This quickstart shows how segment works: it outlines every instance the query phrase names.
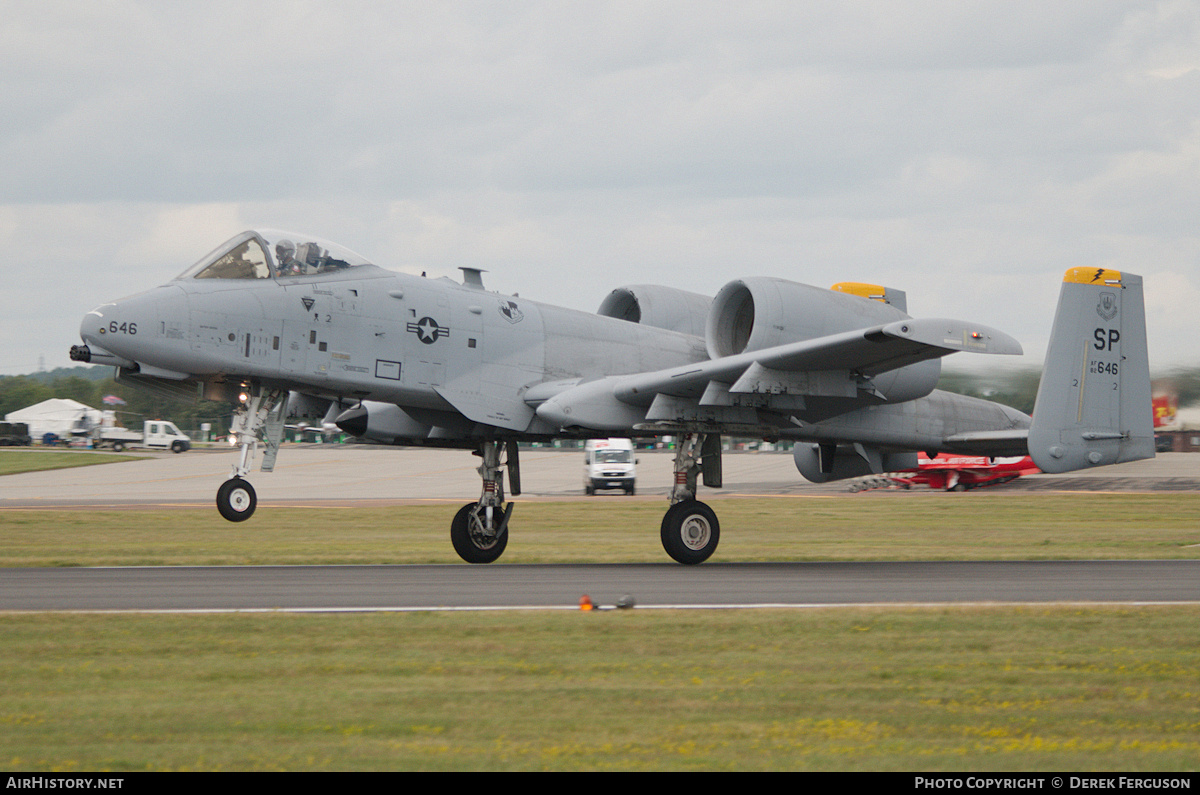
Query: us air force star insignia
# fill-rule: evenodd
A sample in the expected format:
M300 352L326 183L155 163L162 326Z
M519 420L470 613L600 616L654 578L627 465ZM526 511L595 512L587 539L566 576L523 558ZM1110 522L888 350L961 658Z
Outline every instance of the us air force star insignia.
M505 299L501 299L499 303L499 311L502 317L514 324L520 322L524 317L523 313L515 302Z
M420 341L425 344L433 344L439 337L450 336L450 330L446 327L441 327L436 320L430 317L425 317L415 323L408 323L406 331L415 333Z
M1116 315L1118 311L1117 307L1116 296L1114 293L1105 292L1100 294L1100 300L1097 307L1097 311L1100 316L1106 320L1112 320Z

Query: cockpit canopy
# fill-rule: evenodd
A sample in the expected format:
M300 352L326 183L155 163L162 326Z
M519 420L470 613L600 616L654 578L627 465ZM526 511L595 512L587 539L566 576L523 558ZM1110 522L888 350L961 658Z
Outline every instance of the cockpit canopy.
M180 275L177 279L244 279L291 278L340 272L352 267L370 264L365 258L337 244L307 235L270 229L248 230L239 234L219 246Z

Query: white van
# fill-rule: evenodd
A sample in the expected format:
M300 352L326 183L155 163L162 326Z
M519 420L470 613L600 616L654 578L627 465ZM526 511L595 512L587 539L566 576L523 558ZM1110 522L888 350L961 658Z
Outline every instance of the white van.
M98 449L109 445L118 453L129 447L142 447L154 449L169 449L177 454L189 450L191 446L190 438L184 434L171 422L159 420L146 420L142 432L110 425L93 427L90 432L94 448Z
M586 494L591 495L602 489L622 489L629 495L635 494L636 465L632 440L623 438L589 439L585 444L585 460L583 483Z

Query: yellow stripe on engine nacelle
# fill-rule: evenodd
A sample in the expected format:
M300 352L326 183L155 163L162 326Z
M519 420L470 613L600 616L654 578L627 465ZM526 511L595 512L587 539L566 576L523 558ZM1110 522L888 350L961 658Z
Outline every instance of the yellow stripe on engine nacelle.
M886 296L886 288L882 286L872 284L852 282L841 282L831 286L831 290L855 295L887 303Z
M1102 286L1121 285L1121 277L1120 271L1102 268L1077 267L1066 270L1063 281L1068 282Z

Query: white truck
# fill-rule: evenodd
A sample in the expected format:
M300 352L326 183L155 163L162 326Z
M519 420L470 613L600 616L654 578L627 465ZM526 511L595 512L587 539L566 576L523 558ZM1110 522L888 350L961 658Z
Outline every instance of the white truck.
M99 426L92 429L90 434L94 448L102 448L110 445L114 451L120 452L127 448L138 447L168 450L179 454L191 448L190 438L184 434L171 422L159 420L146 420L142 432L114 426Z
M630 439L618 438L588 440L585 444L585 458L583 483L586 494L591 495L602 489L622 489L629 495L635 494L636 466L633 444Z

